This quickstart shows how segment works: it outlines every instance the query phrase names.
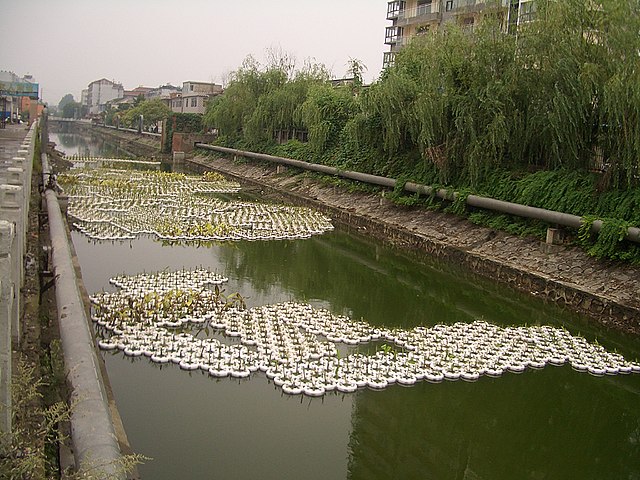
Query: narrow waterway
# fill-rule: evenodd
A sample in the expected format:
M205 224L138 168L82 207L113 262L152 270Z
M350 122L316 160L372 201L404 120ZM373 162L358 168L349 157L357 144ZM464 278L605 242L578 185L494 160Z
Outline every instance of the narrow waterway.
M391 386L382 391L362 389L352 394L329 393L320 398L286 395L259 371L247 379L215 379L201 371L186 373L176 365L158 366L145 357L133 358L101 351L132 448L152 459L139 469L145 479L316 479L568 479L640 479L640 375L593 376L575 371L568 365L465 382L419 383L411 387ZM393 249L338 230L305 240L219 243L207 246L171 246L146 237L124 242L96 242L77 232L71 233L87 291L112 290L108 279L116 275L204 266L227 276L226 293L239 292L251 307L292 300L306 303L379 326L407 328L483 320L496 325L558 325L633 359L639 356L638 340L590 326L588 320L454 268ZM66 145L85 145L93 155L111 155L85 137L61 139L52 133L51 138L63 151Z

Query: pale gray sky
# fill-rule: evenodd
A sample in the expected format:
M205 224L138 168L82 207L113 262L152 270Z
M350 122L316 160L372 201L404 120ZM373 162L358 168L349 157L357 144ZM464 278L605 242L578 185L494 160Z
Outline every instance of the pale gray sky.
M387 0L175 0L0 0L0 16L2 20L2 44L0 48L0 70L9 70L19 75L32 74L41 87L44 101L56 106L65 93L72 93L79 102L81 90L94 80L105 78L123 83L125 90L141 85L153 87L167 83L180 86L186 80L222 82L228 73L237 69L247 55L252 54L258 61L264 62L267 48L278 48L294 56L300 66L308 57L326 65L336 78L345 76L349 58L357 58L367 66L365 81L376 79L381 71L384 43Z

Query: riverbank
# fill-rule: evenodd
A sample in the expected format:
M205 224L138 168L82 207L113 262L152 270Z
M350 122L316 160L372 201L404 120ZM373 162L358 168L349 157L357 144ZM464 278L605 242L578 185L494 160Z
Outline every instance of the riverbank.
M435 258L461 265L476 273L500 282L507 286L564 306L591 318L603 326L640 336L640 267L609 261L598 260L588 256L582 249L568 245L547 245L534 238L516 236L477 225L455 215L413 207L398 206L378 193L354 192L319 180L307 174L257 162L236 162L231 159L196 156L186 160L200 168L212 169L286 197L290 202L308 205L327 213L337 222L383 241L420 252ZM132 148L139 144L141 153L151 147L149 139L125 132L93 128L109 137L127 141Z
M567 245L547 245L533 238L515 236L473 224L455 215L413 207L398 206L378 193L355 192L322 182L306 174L253 162L238 162L224 158L212 158L201 156L187 161L202 168L209 168L286 196L290 201L311 206L328 214L337 222L383 241L421 252L432 257L465 266L474 272L525 292L565 306L574 311L587 315L605 326L638 335L640 331L640 268L613 262L600 261L590 257L578 248Z

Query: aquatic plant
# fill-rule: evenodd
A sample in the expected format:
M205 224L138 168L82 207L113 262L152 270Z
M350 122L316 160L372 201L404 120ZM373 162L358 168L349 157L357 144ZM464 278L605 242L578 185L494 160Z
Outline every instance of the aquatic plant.
M213 195L220 193L236 193L239 189L239 185L211 172L200 177L182 174L150 171L132 171L99 168L69 172L60 176L57 180L69 197L68 213L75 219L74 226L90 238L98 240L121 240L132 239L142 235L152 235L163 241L209 241L295 239L307 238L333 229L330 219L308 208L244 201L224 200Z

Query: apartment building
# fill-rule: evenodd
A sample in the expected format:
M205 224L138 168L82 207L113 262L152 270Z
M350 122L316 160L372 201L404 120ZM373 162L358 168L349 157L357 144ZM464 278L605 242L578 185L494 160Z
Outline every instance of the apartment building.
M205 113L206 107L206 103L210 97L221 94L223 90L222 86L214 83L204 82L187 81L183 83L181 94L175 95L171 98L171 107L173 112L180 113Z
M511 33L521 24L532 20L535 13L534 0L394 0L388 2L387 13L387 20L393 22L391 26L386 27L385 36L385 44L389 46L389 51L384 53L383 64L385 68L393 63L396 53L417 36L423 35L448 23L455 22L465 30L472 31L478 22L484 9L497 1L500 6L504 11L505 25Z
M152 87L139 86L131 90L124 90L124 98L131 98L135 99L141 97L146 99L149 93L155 89Z
M181 92L180 87L174 86L170 84L166 84L158 87L152 90L148 93L146 97L148 100L159 99L165 103L168 107L172 108L173 98L176 94Z
M115 99L124 98L124 87L120 84L103 78L90 83L87 90L86 101L87 101L86 106L90 115L96 115L105 110L108 102Z

